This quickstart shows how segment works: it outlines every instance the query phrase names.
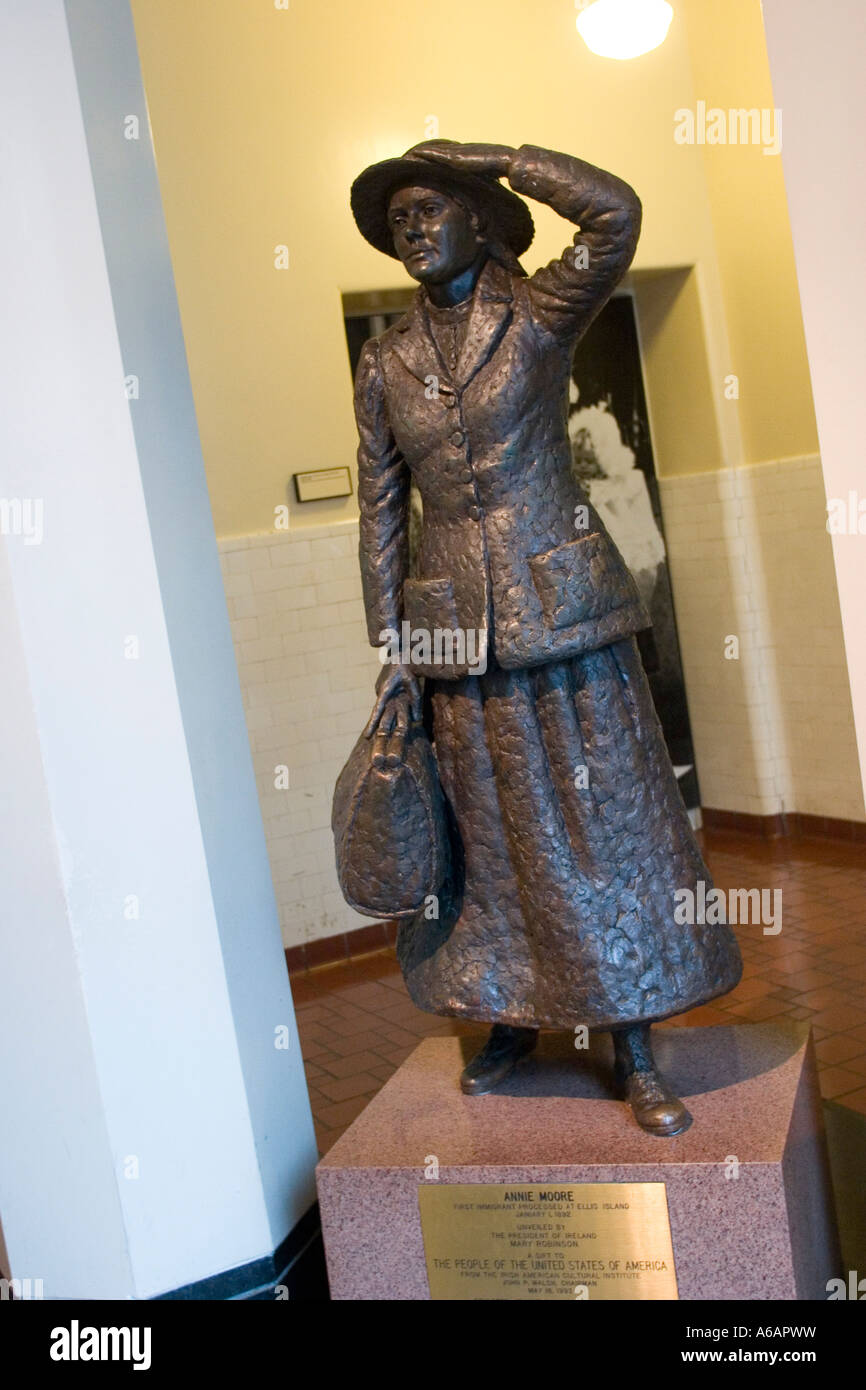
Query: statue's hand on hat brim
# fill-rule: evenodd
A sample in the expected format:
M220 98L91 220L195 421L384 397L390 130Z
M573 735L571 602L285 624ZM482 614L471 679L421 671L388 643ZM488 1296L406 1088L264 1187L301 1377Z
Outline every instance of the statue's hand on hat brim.
M475 143L462 143L443 139L421 142L405 152L408 157L422 158L447 167L460 169L467 173L501 178L507 176L516 152L515 148L502 145Z

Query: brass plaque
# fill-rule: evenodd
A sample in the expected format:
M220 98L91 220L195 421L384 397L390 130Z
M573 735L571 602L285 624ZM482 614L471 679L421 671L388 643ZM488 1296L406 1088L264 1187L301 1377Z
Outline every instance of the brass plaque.
M535 1185L431 1184L419 1187L419 1202L431 1300L676 1300L678 1295L665 1187L664 1183L556 1184Z

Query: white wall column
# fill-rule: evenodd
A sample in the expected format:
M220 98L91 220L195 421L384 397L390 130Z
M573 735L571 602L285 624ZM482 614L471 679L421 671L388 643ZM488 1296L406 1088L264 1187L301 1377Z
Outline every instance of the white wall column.
M775 104L782 109L782 155L827 498L864 504L863 535L855 527L833 537L834 558L864 790L866 786L866 633L862 613L866 579L866 486L863 456L866 428L866 276L863 269L866 192L863 151L866 140L866 91L862 77L866 60L866 7L861 0L833 0L820 7L808 0L762 0Z
M147 1298L269 1255L314 1201L315 1144L248 746L128 7L58 0L5 0L0 12L0 141L4 203L0 240L9 309L0 360L0 643L3 653L0 828L0 1008L6 1044L0 1079L0 1215L13 1278L42 1279L45 1298ZM139 397L127 400L123 380L136 376Z

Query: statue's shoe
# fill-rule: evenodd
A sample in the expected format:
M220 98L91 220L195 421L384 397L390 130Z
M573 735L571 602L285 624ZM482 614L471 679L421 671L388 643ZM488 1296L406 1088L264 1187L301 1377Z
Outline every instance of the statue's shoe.
M535 1048L538 1036L537 1029L494 1025L486 1044L464 1069L460 1083L462 1091L468 1095L477 1096L491 1092L509 1076L521 1059Z
M630 1105L637 1123L648 1133L665 1137L677 1135L688 1129L692 1122L692 1117L682 1102L666 1085L656 1070L632 1072L621 1084L624 1098Z

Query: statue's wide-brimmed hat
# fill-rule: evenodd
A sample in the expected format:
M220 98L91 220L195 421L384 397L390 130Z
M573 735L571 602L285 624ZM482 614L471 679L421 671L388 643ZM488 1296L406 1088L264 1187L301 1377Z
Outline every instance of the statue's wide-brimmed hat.
M361 234L378 250L398 259L387 220L387 209L392 194L398 189L409 186L427 187L465 198L483 216L492 235L496 236L519 257L531 244L534 234L534 226L529 209L520 197L502 185L495 177L471 173L418 156L406 155L371 165L358 176L351 188L351 208Z

